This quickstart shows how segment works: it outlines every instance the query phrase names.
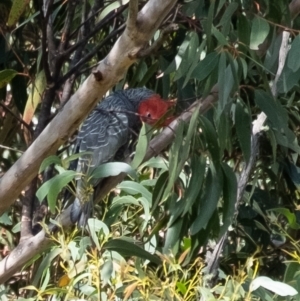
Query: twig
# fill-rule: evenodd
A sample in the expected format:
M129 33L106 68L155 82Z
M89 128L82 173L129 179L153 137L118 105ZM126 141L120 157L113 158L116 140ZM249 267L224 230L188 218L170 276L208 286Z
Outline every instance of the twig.
M76 4L77 1L73 1L68 1L68 6L66 20L64 24L64 26L62 30L61 38L59 48L58 46L59 53L62 53L66 48L68 44L70 39L70 35L71 25L73 21L75 12Z
M0 148L13 151L21 153L25 153L23 151L9 147L5 146L1 144L0 143Z

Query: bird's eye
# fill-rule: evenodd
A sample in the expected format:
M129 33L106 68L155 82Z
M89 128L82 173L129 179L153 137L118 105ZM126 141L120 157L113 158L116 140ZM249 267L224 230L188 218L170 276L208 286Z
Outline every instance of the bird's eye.
M151 118L151 113L147 113L147 118Z

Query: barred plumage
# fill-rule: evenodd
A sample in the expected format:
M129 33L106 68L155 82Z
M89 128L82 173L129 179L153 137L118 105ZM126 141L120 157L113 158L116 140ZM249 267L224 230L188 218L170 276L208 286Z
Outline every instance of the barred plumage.
M84 122L79 132L75 148L77 152L92 152L92 155L84 155L78 160L77 171L84 175L89 169L110 161L121 161L125 159L125 155L122 151L127 149L131 140L136 138L133 133L138 133L141 127L141 119L138 113L140 104L151 98L156 100L155 107L152 111L156 113L155 119L160 117L165 113L166 107L157 117L157 101L160 101L165 107L165 102L157 95L153 91L144 88L130 89L116 92L107 97L95 108ZM88 185L95 186L97 182L87 183L81 179L77 179L77 195L71 211L71 219L74 223L78 221L79 225L84 225L89 214L91 207L93 195L85 196L85 192ZM147 108L147 112L145 118L151 118L151 103Z

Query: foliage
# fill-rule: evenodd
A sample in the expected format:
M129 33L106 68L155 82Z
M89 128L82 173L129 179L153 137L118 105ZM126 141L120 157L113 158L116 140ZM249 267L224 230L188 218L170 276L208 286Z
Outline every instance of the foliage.
M23 275L16 275L10 283L1 286L0 300L11 300L19 296L26 300L70 300L76 298L91 300L198 300L202 297L206 300L284 300L263 287L251 292L249 288L251 281L260 275L289 284L300 292L299 269L300 260L299 239L299 187L300 183L299 158L299 82L300 78L299 47L299 20L286 1L238 1L234 0L202 1L181 1L164 24L166 26L173 20L180 28L167 36L161 47L146 57L140 59L128 72L127 76L115 88L146 86L155 90L165 98L177 97L176 114L183 113L196 98L209 96L213 87L218 84L218 101L213 108L201 115L195 110L189 123L181 122L176 131L173 143L164 153L141 164L148 140L145 136L146 130L141 133L132 167L136 172L128 165L99 168L97 177L127 172L127 178L121 183L94 208L94 218L88 221L88 234L79 228L64 229L54 220L64 207L62 188L79 175L69 169L71 145L62 146L57 155L46 159L41 169L37 198L44 203L46 197L51 212L42 223L45 230L50 220L60 229L55 233L49 232L54 244L51 249L30 261L23 271ZM97 1L77 2L54 1L51 12L54 41L58 43L66 28L64 22L66 15L72 14L71 34L52 82L46 68L45 29L40 18L42 11L37 1L24 1L16 13L12 11L19 0L1 2L8 23L1 22L0 51L0 112L3 118L0 122L0 172L5 173L46 125L70 94L65 87L72 81L70 91L74 90L84 81L93 65L106 55L118 37L126 20L127 6L119 6L119 2ZM13 208L0 217L1 236L0 241L2 259L19 243L20 204L23 200L21 196ZM224 234L229 237L220 262L219 272L213 279L204 271L217 243ZM268 118L259 137L260 148L257 154L253 154L251 146L252 124L263 111ZM281 36L283 29L290 34L287 58L280 76L276 79L280 56ZM242 170L257 156L257 160L249 178L242 198L236 207ZM79 33L83 16L92 22L86 33ZM50 83L54 88L50 104L45 97ZM80 44L72 49L80 34L85 34L85 45ZM72 2L77 4L72 12Z

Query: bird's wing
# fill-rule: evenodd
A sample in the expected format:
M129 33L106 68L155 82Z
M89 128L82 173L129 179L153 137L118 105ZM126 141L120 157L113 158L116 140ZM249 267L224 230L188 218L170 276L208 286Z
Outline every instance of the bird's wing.
M129 133L128 122L128 118L125 113L117 112L107 112L95 109L83 124L77 138L79 145L79 152L92 152L92 155L84 155L79 159L77 171L85 173L88 169L112 160L117 152L127 141Z

